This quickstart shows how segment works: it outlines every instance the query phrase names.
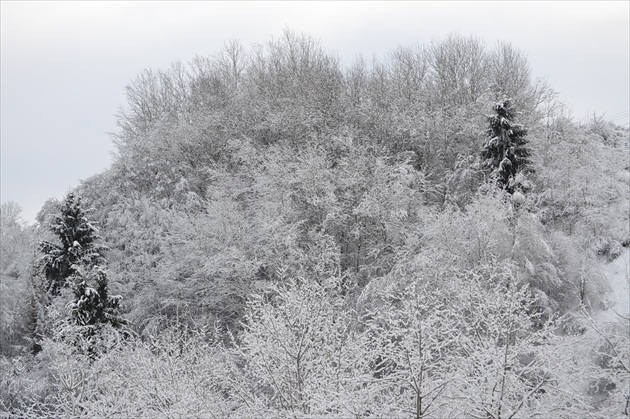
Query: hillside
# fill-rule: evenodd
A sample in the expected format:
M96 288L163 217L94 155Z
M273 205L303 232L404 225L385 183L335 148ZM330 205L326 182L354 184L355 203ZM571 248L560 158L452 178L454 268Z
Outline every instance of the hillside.
M112 168L85 181L62 202L49 201L39 213L37 227L20 226L15 208L2 204L2 325L0 408L7 415L133 417L163 416L208 417L628 417L630 403L629 319L600 310L628 301L610 293L622 289L614 279L630 238L628 130L596 119L584 125L567 118L557 95L544 81L532 79L525 53L504 42L490 48L477 38L455 35L429 44L397 48L382 62L359 59L346 69L310 37L286 31L283 36L247 50L235 41L213 56L142 72L127 88L128 101L118 116L117 151ZM605 327L591 319L605 316Z

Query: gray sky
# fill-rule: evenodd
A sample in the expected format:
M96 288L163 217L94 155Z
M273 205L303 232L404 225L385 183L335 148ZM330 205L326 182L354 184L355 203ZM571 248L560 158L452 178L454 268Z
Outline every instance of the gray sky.
M349 62L358 55L380 57L399 45L426 43L454 32L483 38L490 46L497 40L507 41L527 53L534 76L546 77L561 99L571 107L575 118L581 120L596 113L627 127L629 103L629 2L472 2L130 2L48 2L1 1L1 202L14 201L24 207L23 218L31 222L47 198L60 198L80 181L109 168L114 147L107 133L116 131L115 114L125 102L124 88L143 68L164 69L177 60L187 62L196 55L212 55L231 39L239 39L245 47L280 36L284 28L314 36L325 49L338 54L343 61Z

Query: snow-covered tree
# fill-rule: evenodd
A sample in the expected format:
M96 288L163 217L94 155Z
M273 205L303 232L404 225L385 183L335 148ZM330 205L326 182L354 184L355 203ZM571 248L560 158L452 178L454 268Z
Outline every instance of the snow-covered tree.
M250 301L245 320L245 330L240 334L241 342L235 352L237 361L229 378L231 392L243 406L240 417L280 416L289 415L293 417L318 416L326 415L359 417L384 408L383 404L375 400L374 379L370 367L369 344L350 310L345 307L340 293L339 278L332 278L321 283L303 278L282 278L282 284L270 286L266 293Z
M46 281L46 289L53 296L59 295L60 289L68 285L68 279L76 270L76 265L94 266L102 264L104 260L102 254L103 246L97 243L98 236L96 227L86 218L86 212L83 207L81 197L71 192L65 198L60 207L60 214L53 216L50 225L50 229L58 238L58 244L50 241L41 241L38 248L44 255L41 259L42 266Z
M107 273L101 266L97 266L87 270L79 268L73 277L75 283L74 288L74 301L69 304L72 314L72 319L75 324L82 326L94 326L99 324L108 323L117 328L126 323L120 316L120 302L122 298L120 295L110 296L108 288Z
M527 142L526 138L527 132L526 128L515 122L516 112L510 100L506 99L495 104L494 108L495 114L488 117L489 128L487 130L488 139L484 145L482 155L485 167L491 171L491 175L500 187L510 193L520 189L527 190L528 186L526 180L516 176L530 163L529 157L530 153L526 146Z
M453 381L452 370L453 355L457 352L457 343L460 334L449 304L444 303L435 288L412 279L400 289L393 290L386 286L373 293L379 296L365 315L374 356L376 361L373 370L383 389L383 397L388 409L386 413L393 417L447 417L452 408L447 405L445 395Z
M527 287L517 288L514 276L507 270L484 266L475 272L463 272L454 285L458 287L457 300L452 304L453 314L461 331L458 342L460 356L452 359L454 386L446 393L456 401L455 411L465 417L483 417L496 419L519 417L570 417L586 411L585 397L581 394L564 393L557 385L557 375L566 358L558 357L557 363L552 362L548 354L559 347L553 323L545 321L536 309L538 301ZM571 355L564 349L562 356ZM554 403L547 402L553 396Z
M25 349L28 345L26 338L32 330L33 314L32 283L31 266L35 256L34 235L34 228L24 225L20 216L22 209L15 202L5 202L0 207L0 355L16 354Z
M59 295L62 288L71 287L75 298L68 305L71 311L70 323L84 328L80 333L95 336L94 327L107 324L117 327L125 323L119 313L121 296L109 296L105 259L101 253L105 247L98 242L99 237L96 229L86 216L86 211L83 207L81 197L71 192L66 197L60 208L60 215L55 215L51 223L51 230L59 239L59 245L45 240L40 243L40 250L45 254L42 258L43 269L47 282L47 291L54 297Z
M24 266L20 259L26 254L29 248L30 231L23 225L20 215L22 211L21 207L13 201L3 203L0 207L0 272L8 275L12 277L17 277Z

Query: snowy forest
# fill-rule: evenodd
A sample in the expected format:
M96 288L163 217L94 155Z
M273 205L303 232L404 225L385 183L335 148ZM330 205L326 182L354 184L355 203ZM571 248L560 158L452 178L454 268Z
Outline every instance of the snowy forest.
M0 327L0 417L183 418L621 418L630 416L630 320L606 274L608 266L627 257L630 244L630 187L629 130L595 115L587 121L574 121L557 92L543 79L534 79L525 53L513 45L454 34L422 44L399 47L381 59L358 58L346 65L310 36L288 30L265 43L247 46L232 40L216 54L141 72L126 87L127 100L118 114L112 167L87 179L61 199L46 201L33 226L22 222L19 205L10 201L1 206Z

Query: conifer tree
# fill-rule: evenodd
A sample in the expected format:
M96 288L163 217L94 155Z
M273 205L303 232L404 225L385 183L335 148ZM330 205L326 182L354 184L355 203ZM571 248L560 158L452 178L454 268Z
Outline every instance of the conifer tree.
M488 139L484 145L482 156L484 166L491 171L491 175L500 187L512 195L517 189L524 187L516 180L516 175L520 172L530 163L526 137L527 131L522 125L514 122L516 112L510 101L506 99L496 104L493 108L495 114L488 117L489 126L487 133Z
M100 324L110 324L116 328L121 326L127 322L119 315L121 296L109 296L107 275L106 271L100 266L96 266L87 271L79 268L73 276L74 281L74 285L73 289L75 298L69 305L72 311L72 322L79 326L97 326Z
M69 193L61 204L60 213L53 218L50 229L59 239L59 244L46 241L41 242L39 248L44 254L42 258L43 269L47 282L47 291L53 296L59 295L61 288L71 286L74 294L74 300L69 305L72 311L71 321L78 326L92 326L108 323L115 327L124 324L124 320L119 316L120 296L109 296L107 276L105 268L106 259L101 255L105 247L96 242L99 238L97 230L87 218L83 208L81 198L73 193Z
M86 219L86 213L82 206L81 198L71 192L66 197L61 205L60 214L53 217L49 229L59 238L59 243L44 241L40 242L39 249L44 255L41 260L44 274L47 282L47 291L53 296L59 295L61 288L69 285L68 280L74 273L78 264L89 266L95 266L103 263L104 259L101 254L104 247L96 242L99 237L96 228Z

